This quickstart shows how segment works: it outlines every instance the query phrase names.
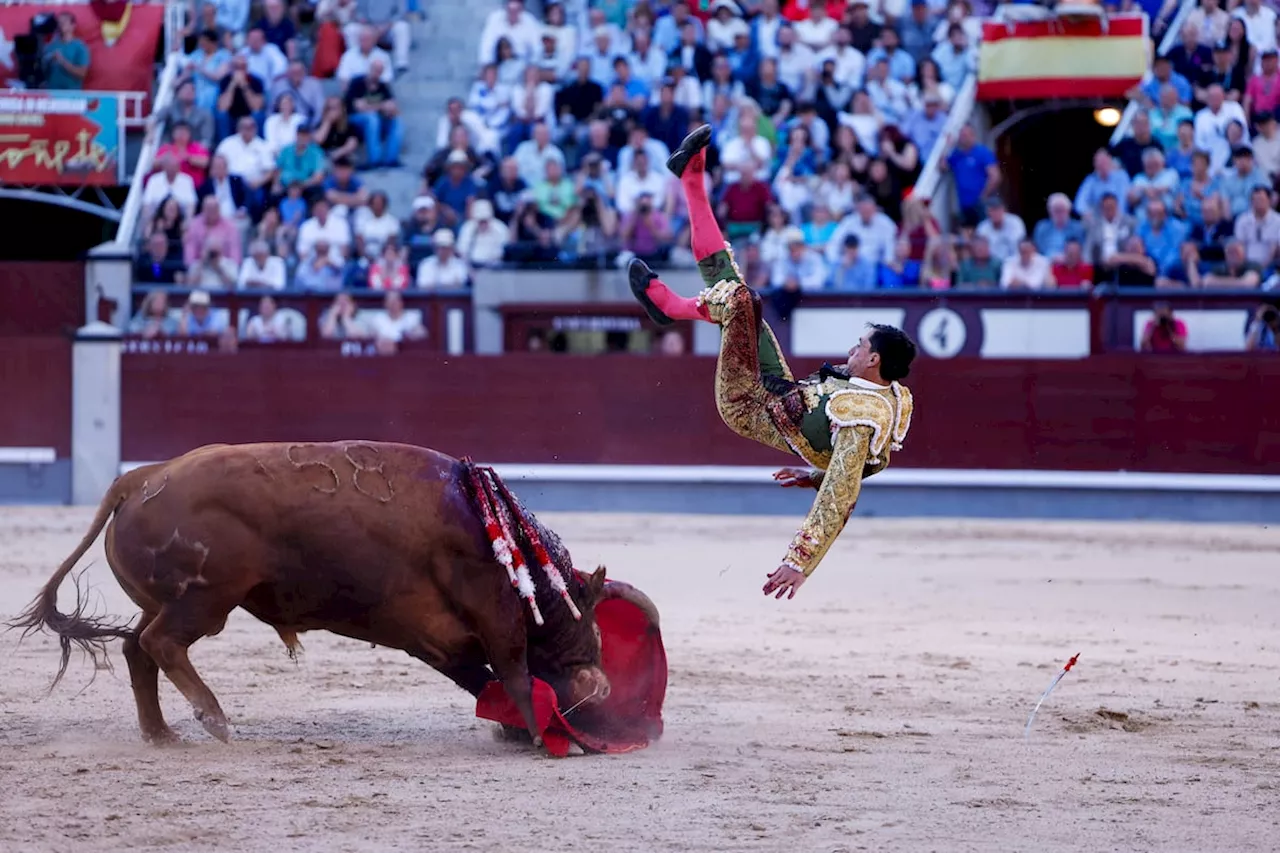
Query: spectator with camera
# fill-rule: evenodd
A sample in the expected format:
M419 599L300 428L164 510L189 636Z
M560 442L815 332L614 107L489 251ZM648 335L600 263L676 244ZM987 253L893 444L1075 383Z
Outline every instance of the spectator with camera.
M90 53L87 46L76 34L77 20L74 14L67 12L59 12L56 19L57 29L55 37L45 44L41 52L41 65L44 77L43 88L49 90L82 90L90 65Z
M223 254L222 248L216 240L209 240L205 245L196 261L187 270L185 283L189 286L219 291L235 289L238 270L237 262Z
M1140 343L1140 351L1150 353L1186 353L1187 329L1185 323L1180 319L1176 318L1169 303L1165 302L1158 302L1153 305L1154 314L1144 327Z
M1250 352L1280 352L1280 311L1273 305L1264 304L1258 307L1246 330L1245 349Z
M655 205L656 194L648 189L640 189L632 209L623 213L620 226L622 247L649 263L665 263L669 257L674 237L674 231L666 214Z

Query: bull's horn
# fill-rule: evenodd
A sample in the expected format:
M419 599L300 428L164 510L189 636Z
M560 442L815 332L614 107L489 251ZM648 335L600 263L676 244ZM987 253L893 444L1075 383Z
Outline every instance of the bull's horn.
M654 627L659 629L660 625L659 613L655 604L647 595L631 585L620 581L610 580L605 583L602 595L602 599L615 598L630 602L639 608L643 612Z

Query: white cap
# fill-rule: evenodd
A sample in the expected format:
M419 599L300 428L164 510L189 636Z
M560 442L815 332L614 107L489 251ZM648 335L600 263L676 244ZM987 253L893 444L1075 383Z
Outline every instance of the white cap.
M452 247L455 243L454 233L448 229L438 229L433 236L433 242L436 247Z
M195 290L190 293L188 301L191 305L209 306L211 302L210 296L208 292L201 290Z

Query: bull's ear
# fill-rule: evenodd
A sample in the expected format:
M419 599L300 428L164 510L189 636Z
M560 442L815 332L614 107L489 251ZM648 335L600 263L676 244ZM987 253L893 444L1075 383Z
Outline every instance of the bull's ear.
M588 589L593 600L598 600L601 596L606 579L606 568L600 565L592 574L588 581Z

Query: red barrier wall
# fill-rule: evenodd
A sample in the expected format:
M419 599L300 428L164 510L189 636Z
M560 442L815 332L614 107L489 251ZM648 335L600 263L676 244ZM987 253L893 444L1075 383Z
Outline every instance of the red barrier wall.
M788 458L733 435L719 420L712 397L713 360L704 358L522 356L445 358L430 354L405 354L392 358L346 358L336 353L253 350L233 355L125 355L123 371L123 455L129 462L165 459L205 443L356 438L404 441L493 462L653 464L777 464ZM1280 474L1280 360L1229 356L1169 358L1114 355L1079 361L1014 362L967 359L922 362L909 383L917 399L916 418L904 452L895 455L894 464L909 467L1160 471Z
M54 447L59 457L69 457L71 450L72 365L70 340L65 338L0 336L0 447Z
M85 264L81 262L36 262L6 261L0 269L0 335L58 335L85 325Z

